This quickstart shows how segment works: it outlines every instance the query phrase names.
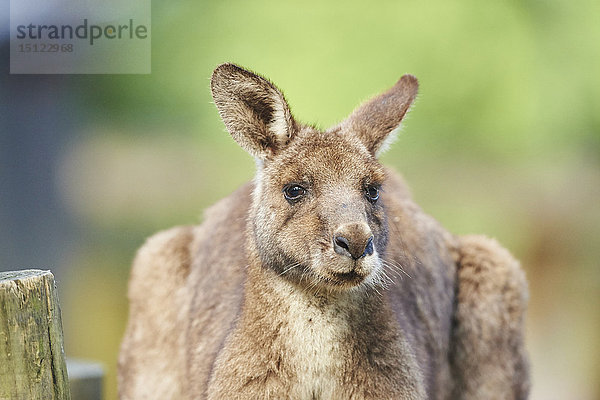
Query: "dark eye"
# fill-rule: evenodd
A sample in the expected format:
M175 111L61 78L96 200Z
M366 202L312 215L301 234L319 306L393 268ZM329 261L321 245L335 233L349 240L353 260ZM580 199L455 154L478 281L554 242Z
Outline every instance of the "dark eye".
M371 185L367 185L365 189L366 196L369 201L373 203L374 203L378 200L379 196L379 189L375 186Z
M295 184L292 184L285 186L283 190L284 195L287 200L293 202L297 201L306 194L306 188L305 190L302 186Z

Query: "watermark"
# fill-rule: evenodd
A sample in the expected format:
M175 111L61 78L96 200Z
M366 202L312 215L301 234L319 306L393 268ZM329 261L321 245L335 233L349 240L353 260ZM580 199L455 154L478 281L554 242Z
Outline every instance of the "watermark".
M10 74L91 74L96 73L119 74L146 74L151 72L151 27L150 0L10 0Z

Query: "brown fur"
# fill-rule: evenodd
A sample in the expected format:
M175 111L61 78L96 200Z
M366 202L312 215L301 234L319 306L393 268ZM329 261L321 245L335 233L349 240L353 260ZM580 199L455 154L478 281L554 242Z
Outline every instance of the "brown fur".
M391 89L358 108L345 122L324 132L296 123L281 92L269 81L229 63L216 68L211 84L216 105L232 137L258 160L257 178L208 210L202 226L177 228L155 235L140 249L134 263L129 289L130 317L119 360L119 387L121 399L525 399L528 393L528 365L523 343L523 329L528 286L517 262L494 241L481 236L456 237L448 233L414 204L399 176L379 164L376 157L400 123L417 94L417 80L406 75Z

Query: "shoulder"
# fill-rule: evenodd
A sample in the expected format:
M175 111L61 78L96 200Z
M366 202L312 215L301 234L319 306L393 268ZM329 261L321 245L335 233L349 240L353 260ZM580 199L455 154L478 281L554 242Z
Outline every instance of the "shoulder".
M527 284L525 274L517 260L503 247L495 240L482 235L468 235L457 237L455 255L462 283L463 293L459 292L460 296L477 298L488 297L490 293L495 293L504 300L508 300L511 304L510 309L522 311L528 298ZM488 301L496 301L499 299L491 297Z
M453 336L454 342L452 361L458 384L455 389L470 398L526 398L529 390L529 365L524 343L524 331L525 317L528 299L528 290L525 275L518 261L495 240L479 235L457 237L455 253L458 278Z
M157 286L169 286L169 282L180 283L186 278L190 271L192 246L197 228L193 226L178 226L155 234L148 238L138 251L133 263L129 288L129 295L131 299L138 296L146 296L150 289L155 290Z
M513 348L522 350L525 318L529 296L527 281L519 262L495 240L481 235L457 236L456 258L458 279L455 317L457 321L455 334L459 337L477 337L481 353L493 354L497 357L502 356L499 343L512 343Z
M224 256L220 254L213 254L216 250L214 243L224 238L228 238L228 242L233 240L238 248L243 239L248 211L251 201L252 184L247 183L206 210L203 223L195 226L178 226L157 233L148 238L138 251L133 263L129 288L129 299L146 296L149 291L156 292L159 285L162 291L170 290L183 286L197 257L210 257L217 259Z

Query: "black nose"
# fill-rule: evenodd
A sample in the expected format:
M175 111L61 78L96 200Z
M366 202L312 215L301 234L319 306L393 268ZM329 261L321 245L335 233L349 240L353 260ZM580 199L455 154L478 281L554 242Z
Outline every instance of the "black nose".
M352 241L345 237L340 235L334 236L333 244L334 246L334 251L339 254L353 258L355 260L373 254L373 236L370 236L366 242L358 240L359 241Z

